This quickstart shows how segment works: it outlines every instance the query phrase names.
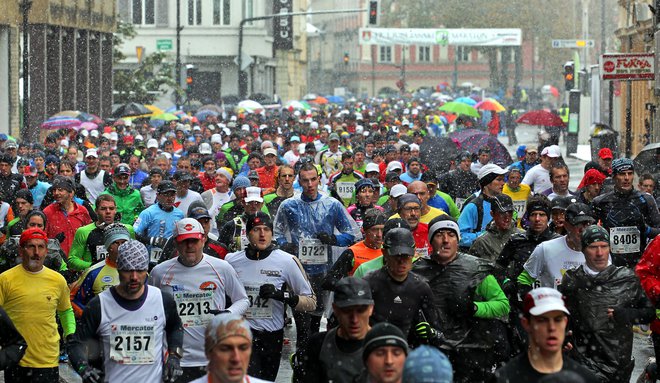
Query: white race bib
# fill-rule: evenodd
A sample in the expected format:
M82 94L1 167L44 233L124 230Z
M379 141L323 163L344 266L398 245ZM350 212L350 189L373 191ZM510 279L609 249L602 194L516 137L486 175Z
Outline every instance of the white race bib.
M302 238L299 243L299 248L298 255L299 259L302 264L311 265L326 264L328 260L327 251L327 246L321 243L321 241L317 239Z
M173 292L174 298L177 304L177 309L184 328L191 327L205 326L210 322L214 315L211 312L213 305L212 296L213 298L213 291L192 291L190 292Z
M156 346L154 345L155 337L155 325L137 325L111 324L110 347L110 359L120 364L135 365L153 364L156 360L155 355Z
M272 302L268 299L264 299L259 297L260 285L252 284L245 284L245 288L249 301L249 307L245 314L246 318L251 319L272 319L273 315Z
M108 253L108 252L105 246L103 245L97 245L96 248L96 256L98 261L103 260L107 257Z
M521 201L513 201L513 205L515 210L517 212L517 216L520 220L522 218L524 214L526 209L526 205L527 201L523 200Z
M163 249L156 247L152 247L150 254L150 258L151 262L157 263L159 260L161 256Z
M352 198L355 190L355 184L352 182L337 182L336 185L336 189L339 196L343 199L347 199L347 200Z
M456 198L455 203L459 212L462 208L464 203L465 203L466 199L464 198Z
M611 252L615 254L623 254L639 252L640 250L641 237L639 229L633 225L628 227L615 227L610 229L610 242Z

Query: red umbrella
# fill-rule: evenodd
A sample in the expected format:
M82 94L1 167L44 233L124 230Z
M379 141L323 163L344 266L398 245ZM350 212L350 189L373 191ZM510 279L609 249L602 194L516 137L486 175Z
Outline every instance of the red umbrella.
M565 126L564 122L563 122L559 116L553 113L543 110L535 110L524 113L515 121L518 123L531 125L561 127Z

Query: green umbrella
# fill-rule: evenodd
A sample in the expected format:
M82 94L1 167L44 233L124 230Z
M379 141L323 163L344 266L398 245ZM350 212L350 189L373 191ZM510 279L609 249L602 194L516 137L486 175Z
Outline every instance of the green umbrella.
M174 114L170 113L160 113L162 114L155 115L151 117L151 120L162 120L168 122L174 120L179 120L179 117Z
M442 111L458 115L463 115L471 117L476 117L476 118L480 117L479 112L473 107L463 103L459 102L447 102L438 109Z

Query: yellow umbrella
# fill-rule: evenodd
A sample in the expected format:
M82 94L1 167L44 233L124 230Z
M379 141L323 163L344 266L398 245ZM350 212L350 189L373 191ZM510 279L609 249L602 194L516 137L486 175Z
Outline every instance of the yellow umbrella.
M154 105L149 104L145 104L145 107L150 110L152 111L152 115L159 115L164 113L164 111L156 106Z
M487 98L482 101L476 104L474 108L481 110L486 110L493 111L498 113L503 112L506 110L498 101L492 98Z

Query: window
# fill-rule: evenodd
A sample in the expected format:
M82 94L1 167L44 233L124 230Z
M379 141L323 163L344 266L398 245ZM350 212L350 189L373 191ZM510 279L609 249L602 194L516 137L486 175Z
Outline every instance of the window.
M243 19L255 17L254 12L254 0L244 0L243 5L244 3L243 10ZM244 24L249 25L253 25L253 22L247 22Z
M155 0L132 0L132 20L133 24L140 25L155 25Z
M471 47L457 46L456 49L457 61L461 61L466 62L470 61Z
M420 62L431 62L431 53L432 51L430 46L419 46L418 49L417 61Z
M380 46L379 49L379 62L392 62L392 47L390 46Z
M230 25L230 0L213 0L213 25Z
M202 21L202 0L188 0L188 25L201 25Z

